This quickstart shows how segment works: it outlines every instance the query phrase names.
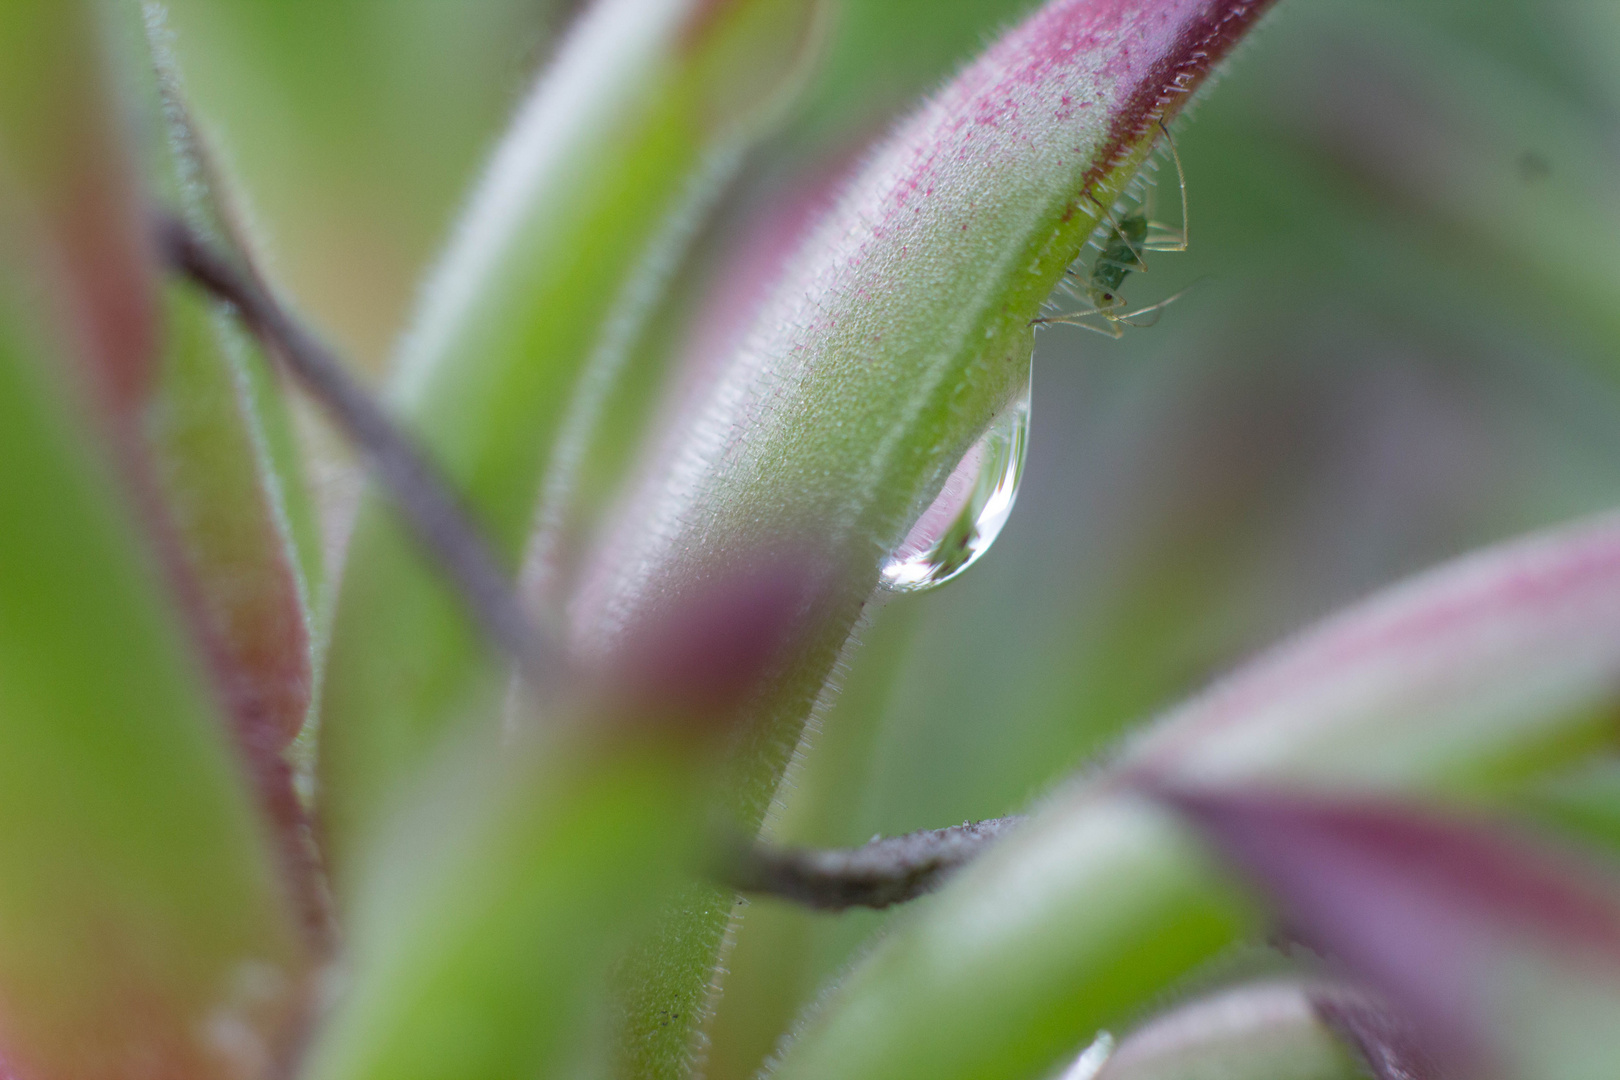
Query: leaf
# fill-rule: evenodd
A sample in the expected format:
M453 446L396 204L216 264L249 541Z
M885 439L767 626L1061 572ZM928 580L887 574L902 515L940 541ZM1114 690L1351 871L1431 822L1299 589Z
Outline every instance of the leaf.
M514 569L536 512L548 464L565 426L588 430L588 418L567 421L573 395L590 404L608 383L697 220L760 127L760 114L791 76L816 20L813 0L732 0L726 2L611 0L591 8L516 119L428 289L389 391L402 417L464 496L473 516ZM504 668L477 636L457 601L381 504L372 498L360 512L337 610L322 709L323 816L340 896L347 892L349 866L384 811L449 727L492 721L502 698Z
M821 723L821 730L784 782L782 804L768 817L760 836L771 844L807 847L838 847L865 840L872 832L856 832L865 793L871 790L871 766L901 663L917 627L916 608L898 605L886 608L862 636L860 657ZM880 916L874 912L846 912L835 921L799 905L752 899L733 919L724 956L723 989L707 1027L706 1073L711 1077L751 1077L768 1058L797 1013L813 998L826 963L826 940L832 933L852 935L870 929Z
M294 516L308 497L298 459L274 427L286 414L279 386L263 359L227 321L229 316L183 286L171 284L159 293L165 327L150 377L132 407L122 464L141 499L179 599L259 790L263 811L280 835L286 879L297 895L313 940L323 941L330 929L306 816L295 792L288 746L303 727L311 701L314 585L309 559L301 558ZM166 66L159 27L144 25L137 4L111 9L120 17L109 28L130 78L147 188L211 231L230 233L230 218L184 110L174 72Z
M60 384L65 363L44 334L25 332L11 267L0 263L0 459L0 566L0 828L0 1046L18 1075L45 1078L254 1078L282 1057L306 999L308 966L264 831L233 749L132 510L108 471L97 439Z
M434 772L366 864L351 906L353 980L316 1047L309 1074L315 1080L498 1080L513 1076L569 1076L609 1052L601 1043L610 967L638 928L698 864L706 793L725 728L716 725L775 663L799 610L793 572L736 571L659 624L642 627L632 663L568 717L515 733L479 732L434 763Z
M1620 640L1610 630L1620 624L1620 516L1607 515L1550 530L1470 555L1385 590L1253 660L1170 714L1126 748L1123 764L1199 785L1263 778L1330 786L1406 788L1419 785L1465 793L1547 770L1608 742L1620 668Z
M607 658L637 613L735 547L808 542L851 578L822 634L762 709L762 753L733 802L744 819L757 819L845 640L878 582L879 568L990 421L1026 386L1035 315L1109 205L1142 164L1183 99L1265 6L1251 3L1068 3L1050 3L990 50L884 144L802 246L680 442L655 448L660 462L587 573L572 610L582 653Z
M551 740L547 745L502 750L502 761L458 762L423 793L379 852L351 903L353 978L312 1053L305 1075L314 1080L496 1080L516 1076L557 1076L594 1049L609 963L629 930L650 913L680 869L695 860L698 832L696 768L690 756L660 742L593 749Z
M1069 800L1062 814L1051 813L1006 837L932 899L890 924L890 931L801 1025L770 1073L781 1080L834 1076L849 1080L1039 1076L1056 1068L1095 1032L1120 1027L1171 981L1253 930L1241 907L1166 816L1140 801L1096 795Z
M127 147L108 104L111 89L99 43L97 5L77 1L17 0L0 12L0 133L0 188L21 207L12 241L33 245L50 255L24 261L42 295L53 296L54 316L63 321L81 359L80 373L108 415L123 419L138 403L153 374L157 333L150 243L140 214Z
M1597 1021L1620 1004L1620 885L1561 853L1491 823L1443 817L1413 806L1263 791L1166 788L1161 792L1276 902L1294 932L1379 988L1409 1013L1426 1042L1460 1074L1575 1078L1611 1075L1620 1045L1612 1024Z
M1342 987L1298 981L1278 980L1229 987L1175 1006L1122 1036L1095 1075L1095 1080L1214 1080L1218 1077L1242 1077L1246 1080L1349 1080L1364 1076L1358 1063L1338 1041L1332 1028L1319 1016L1317 1002L1331 995L1333 999L1365 1004L1368 996Z
M0 1040L8 1064L23 1075L45 1077L257 1077L283 1062L307 1002L309 966L274 859L217 709L209 674L195 654L198 626L176 624L197 610L174 601L179 565L137 423L157 380L153 273L144 222L106 73L100 5L51 2L8 4L0 15L1 79L23 81L0 89L0 453L0 566L0 880Z
M1026 386L1034 317L1104 213L1149 155L1164 123L1267 6L1242 0L1160 3L1065 0L1046 5L963 72L881 146L792 258L681 438L654 447L646 477L590 564L571 606L572 629L585 662L610 670L625 636L648 614L742 552L763 547L805 551L844 583L820 608L794 662L759 699L722 800L745 829L757 828L812 711L878 583L879 568L978 437ZM662 933L689 946L680 965L656 965L682 987L656 992L631 1013L650 1024L660 1008L699 1018L731 905L706 889ZM690 1035L665 1028L655 1075L674 1075L684 1067Z
M368 372L377 371L418 294L422 269L433 256L466 196L464 189L500 133L535 61L555 51L557 33L581 5L561 0L501 0L473 5L447 5L437 0L325 0L317 5L251 0L222 5L206 0L161 0L162 18L173 29L172 68L183 75L199 129L219 153L231 190L243 195L259 250L299 308L332 335L334 346Z
M1152 775L1161 783L1206 786L1270 782L1331 788L1462 791L1481 798L1606 743L1620 678L1620 516L1609 515L1480 552L1393 587L1264 655L1171 714L1124 752L1113 771L1060 793L1022 828L961 873L928 906L908 913L811 1015L778 1070L785 1077L972 1076L989 1061L1050 1065L1066 1037L1110 1027L1118 1015L1241 935L1244 922L1220 901L1223 887L1181 842L1119 791L1121 777ZM1073 838L1105 836L1117 829L1129 856L1099 839L1082 846ZM1128 973L1108 960L1132 956Z
M144 432L172 531L166 538L175 545L194 593L193 619L245 760L257 783L264 813L280 833L288 881L297 887L309 929L320 940L329 929L305 814L294 790L290 745L305 723L313 690L310 639L314 616L299 576L288 527L270 482L274 479L239 364L262 362L259 357L229 357L230 332L206 301L177 284L165 290L167 334L160 372L144 409Z
M258 273L238 203L213 150L195 124L163 8L150 4L126 19L127 50L149 74L139 82L149 185L193 228L232 252L242 263ZM319 521L282 376L261 347L243 332L233 312L216 311L214 334L223 365L232 372L238 391L241 425L254 449L264 499L269 505L292 558L306 612L325 611L326 587Z

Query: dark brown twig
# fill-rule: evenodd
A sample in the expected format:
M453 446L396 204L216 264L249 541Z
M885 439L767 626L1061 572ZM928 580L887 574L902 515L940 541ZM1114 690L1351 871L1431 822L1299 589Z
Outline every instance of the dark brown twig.
M172 268L234 309L245 325L320 403L366 457L407 524L458 589L471 612L491 641L515 661L533 687L555 686L564 666L523 610L508 577L449 484L333 354L282 307L253 274L244 271L175 216L164 213L157 220L158 245Z
M737 891L773 896L823 911L841 911L853 907L884 908L931 892L996 839L1025 819L1017 815L875 840L859 848L821 850L739 845L719 876Z

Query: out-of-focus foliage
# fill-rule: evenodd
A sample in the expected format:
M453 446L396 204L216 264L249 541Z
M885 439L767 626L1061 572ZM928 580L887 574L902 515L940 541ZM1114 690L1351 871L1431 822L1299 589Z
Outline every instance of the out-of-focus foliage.
M410 304L424 267L442 244L453 216L516 100L550 52L567 6L555 0L507 0L469 5L423 0L334 0L328 3L281 3L265 0L229 4L182 0L164 5L191 96L227 170L246 196L257 238L322 323L332 327L352 354L372 368L382 363Z
M777 841L832 845L1014 811L1260 646L1408 572L1505 536L1620 502L1620 9L1610 0L1285 0L1175 135L1191 203L1187 253L1154 253L1126 287L1133 305L1187 293L1120 341L1060 326L1037 335L1031 449L1020 500L995 550L956 584L872 605L860 645L840 660L842 686L775 805L767 829ZM562 0L165 1L161 23L204 141L271 279L368 374L380 378L483 163L580 5ZM432 1073L433 1061L376 1032L423 1033L416 1018L462 992L557 995L556 1025L597 1023L601 959L646 898L619 894L665 887L668 868L645 848L692 844L690 792L667 759L648 766L649 789L620 799L645 762L607 759L601 770L535 788L599 799L596 820L527 817L552 803L503 802L529 773L468 808L450 842L427 829L392 853L440 888L393 896L374 880L355 904L384 914L358 938L360 988L316 1060L334 1078L397 1073L381 1047ZM625 380L607 396L566 514L529 551L578 559L605 529L646 440L696 386L747 300L748 251L766 233L785 243L904 112L1035 6L1034 0L840 0L816 75L779 131L749 153L627 353ZM202 761L152 805L216 807L192 865L162 840L169 818L119 817L100 803L125 782L163 785L163 769L136 778L87 705L84 825L89 866L104 842L149 864L160 922L205 909L196 940L253 938L290 970L303 962L260 878L271 859L220 782L222 749L191 729L231 692L184 668L159 599L172 583L113 542L79 559L137 598L113 619L83 596L48 609L83 620L122 666L33 670L58 689L112 694L102 680L128 677L131 716L160 715L183 763ZM273 431L230 419L274 388L258 356L221 368L239 342L192 296L169 297L167 378L210 390L149 418L150 436L201 469L168 477L237 524L251 519L266 559L304 560L295 639L324 636L309 524L242 487L293 441L278 412ZM703 1051L711 1080L751 1077L796 1018L895 914L814 915L761 900L740 907ZM1569 832L1614 850L1620 816L1611 762L1539 781L1519 804ZM352 462L308 415L296 425L323 485L324 532L335 551L353 510ZM601 923L549 956L583 984L530 984L534 972L489 944L534 932L536 956L553 946L536 914ZM1203 934L1169 935L1139 970L1172 973L1245 923L1200 893ZM93 494L84 545L152 531L108 515L99 468L63 450L60 468ZM483 1063L490 1074L558 1065L574 1049L538 1027ZM239 927L173 883L205 872L271 913ZM75 794L22 758L19 775L36 814ZM504 503L506 555L514 558L529 512ZM1160 161L1155 213L1174 218L1174 171ZM297 656L290 716L321 671ZM74 508L70 484L54 500L18 495L18 507ZM230 585L234 534L220 526L221 575ZM62 115L100 124L84 100L64 100ZM231 468L209 459L208 436L232 449ZM599 908L589 888L615 892L624 908ZM1153 913L1105 910L1123 926ZM559 874L585 892L548 893ZM526 1032L521 1008L495 1020ZM434 936L445 919L468 936Z
M1071 781L1039 806L1030 820L961 874L932 903L908 910L813 1009L799 1037L783 1054L780 1076L941 1077L981 1076L1002 1063L1029 1072L1073 1052L1073 1032L1098 1032L1130 1019L1170 980L1189 977L1238 943L1215 905L1223 890L1180 845L1187 842L1140 797L1146 794L1180 807L1265 797L1266 790L1309 790L1321 799L1397 791L1416 801L1482 802L1527 775L1551 773L1612 743L1620 642L1603 631L1620 613L1620 519L1607 515L1459 559L1343 611L1241 667L1128 742L1114 768ZM1372 873L1354 903L1341 900L1357 851L1332 864L1303 857L1304 844L1262 865L1285 913L1301 897L1334 912L1317 923L1331 965L1343 934L1391 932L1387 955L1403 955L1394 938L1419 939L1394 916L1406 887ZM1530 904L1537 889L1500 873L1502 858L1443 842L1447 832L1399 833L1385 857L1405 859L1407 875L1421 877L1426 866L1451 878L1432 906L1469 917L1457 898L1472 886L1486 904L1499 892ZM1452 940L1409 967L1486 972L1496 966L1474 943ZM1594 921L1549 901L1563 935L1612 952L1612 915ZM1410 995L1387 967L1359 972L1405 1002ZM1620 965L1606 964L1592 981L1594 993L1620 982ZM1269 820L1280 837L1293 827L1282 800ZM1471 1005L1458 1004L1471 1024L1490 1025Z
M636 0L608 0L585 14L514 120L424 292L387 387L389 403L452 484L501 563L515 569L537 520L551 513L558 493L572 489L573 429L593 422L595 386L612 384L693 233L753 143L797 86L817 40L817 0L741 0L717 6L674 0L650 8ZM356 851L450 732L496 722L508 674L494 648L479 637L459 598L376 493L359 510L336 609L322 711L321 777L327 792L322 814L340 896Z
M831 845L1007 812L1106 747L1116 735L1278 635L1396 576L1492 539L1613 503L1620 490L1620 402L1612 253L1620 250L1619 100L1607 93L1580 22L1608 19L1603 4L1565 4L1549 19L1538 6L1496 1L1461 18L1451 5L1282 4L1177 137L1189 188L1192 245L1185 255L1153 255L1130 297L1148 303L1196 282L1154 325L1117 341L1057 327L1038 338L1030 458L1018 507L994 551L960 581L933 594L897 600L881 614L780 821L783 839ZM774 1043L776 1030L888 915L812 916L765 901L751 906L730 964L734 995L722 1006L713 1053L717 1076L745 1076Z
M1620 490L1620 393L1615 392L1614 249L1617 90L1602 42L1615 40L1614 13L1604 1L1358 4L1285 3L1176 138L1188 174L1192 245L1185 255L1156 255L1132 287L1145 303L1197 282L1156 324L1115 341L1060 327L1038 338L1030 461L1017 510L994 552L959 582L935 594L896 601L879 615L780 821L783 838L829 844L1002 812L1026 800L1134 723L1282 631L1402 573L1487 540L1613 502ZM394 330L415 279L523 81L522 72L563 16L525 3L479 5L459 13L447 34L433 5L240 6L250 17L179 2L174 22L208 18L216 27L180 45L213 73L190 76L218 113L232 165L255 200L256 219L294 290L373 357ZM931 4L846 0L821 78L735 198L757 216L805 177L835 172L920 91L930 88L1031 5L999 0ZM760 902L748 910L711 1054L716 1075L744 1075L769 1048L785 1018L884 916L814 917ZM327 286L337 277L388 293L366 306ZM261 40L225 23L252 18L278 23ZM659 320L676 334L702 290ZM305 182L338 170L344 182ZM706 251L723 248L724 222Z

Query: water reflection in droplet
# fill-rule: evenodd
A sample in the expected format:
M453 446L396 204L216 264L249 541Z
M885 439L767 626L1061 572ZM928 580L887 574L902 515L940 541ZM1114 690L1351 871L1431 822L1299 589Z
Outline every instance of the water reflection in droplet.
M882 567L882 581L891 590L904 592L921 591L949 581L975 562L990 548L1008 519L1018 491L1028 438L1030 399L1027 381L1021 394L992 424L961 460L937 496Z

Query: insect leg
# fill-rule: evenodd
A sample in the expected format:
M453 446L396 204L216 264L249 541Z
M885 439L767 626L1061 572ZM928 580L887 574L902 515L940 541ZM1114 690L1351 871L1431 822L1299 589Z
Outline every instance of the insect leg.
M1077 326L1118 340L1123 334L1118 318L1106 312L1095 310L1056 316L1039 317L1032 322L1036 325L1052 326L1057 325ZM1095 316L1104 319L1104 325L1098 325L1085 320Z
M1152 325L1157 319L1162 310L1186 294L1198 282L1195 282L1168 297L1156 303L1135 310L1114 315L1105 313L1105 318L1135 326L1143 326ZM1155 318L1148 322L1141 322L1131 321L1148 314L1152 314Z
M1164 136L1176 169L1181 200L1182 220L1180 228L1176 229L1159 222L1149 221L1150 237L1144 246L1146 250L1170 252L1184 252L1188 249L1189 236L1188 201L1184 170L1172 137L1161 119L1157 124ZM1156 236L1152 234L1156 230L1160 233Z

